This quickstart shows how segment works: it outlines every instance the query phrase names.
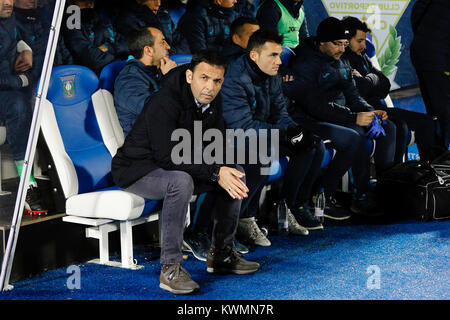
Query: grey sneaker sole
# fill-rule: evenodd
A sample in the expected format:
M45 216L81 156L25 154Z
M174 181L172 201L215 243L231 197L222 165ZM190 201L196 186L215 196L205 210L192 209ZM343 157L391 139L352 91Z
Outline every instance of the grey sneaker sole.
M293 231L289 230L288 233L290 235L300 235L305 236L309 235L309 234L308 230L303 230Z
M311 230L321 230L325 229L323 227L323 225L319 225L321 226L309 227L305 227L306 229Z
M168 291L175 294L188 294L193 292L194 291L199 290L197 289L184 289L186 290L178 289L174 289L165 284L161 283L160 283L159 287L164 290Z
M269 241L267 242L263 242L265 243L259 242L254 242L253 244L257 246L261 246L266 247L271 246L271 242Z
M219 268L207 267L207 272L210 273L231 273L243 275L244 274L250 274L255 272L259 270L259 267L255 269L247 270L232 270L224 268Z
M338 217L325 214L324 213L324 217L334 220L342 221L343 220L349 219L351 217L350 215L346 216Z
M192 253L195 258L201 261L205 261L206 263L206 256L204 257L199 255L189 246L187 242L183 241L183 246L184 246L183 250L188 252Z

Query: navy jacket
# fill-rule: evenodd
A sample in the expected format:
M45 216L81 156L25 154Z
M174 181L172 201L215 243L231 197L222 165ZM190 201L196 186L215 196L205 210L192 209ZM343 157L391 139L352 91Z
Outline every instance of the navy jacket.
M356 117L358 112L373 111L373 107L364 100L360 95L354 84L352 74L352 69L346 59L336 60L323 53L319 50L314 37L306 38L295 50L296 55L291 62L291 69L294 75L294 81L282 83L284 91L288 97L295 101L295 107L290 110L290 114L295 119L304 117L304 113L313 118L322 121L343 125L353 124L356 123Z
M112 175L115 183L119 186L125 188L155 169L160 168L167 170L178 170L187 172L196 181L209 183L217 167L217 164L196 163L193 158L195 152L191 151L192 155L190 164L175 164L172 160L171 154L174 147L181 142L171 140L172 134L175 129L186 129L194 138L194 121L202 121L202 132L212 128L218 129L224 134L224 125L220 95L212 101L209 108L203 113L197 106L189 85L186 81L185 72L189 65L185 64L173 69L166 75L161 90L157 92L145 106L132 129L126 138L123 146L119 149L112 161ZM191 143L192 148L195 143Z
M156 14L145 5L139 5L136 3L131 5L130 9L116 18L116 25L117 29L125 38L132 31L138 30L144 27L154 27L159 29L164 35L167 42L171 47L169 54L186 54L190 53L187 41L183 39L181 34L175 31L175 26L169 13L166 9L160 8Z
M247 53L246 49L243 48L233 43L230 38L225 44L220 54L226 58L228 62L228 63Z
M410 49L411 58L416 70L425 71L440 71L438 72L450 71L450 1L446 0L417 0L413 7L411 17L412 28L414 33L414 37Z
M117 33L111 24L100 17L94 9L81 9L81 29L69 29L64 26L64 40L73 57L75 64L83 65L89 68L99 75L104 66L114 61L126 59L128 55L128 47L122 38ZM105 53L97 47L105 45L109 49ZM63 26L67 25L63 21Z
M282 81L280 76L269 76L263 73L251 59L246 54L233 61L229 64L223 85L221 90L222 94L223 113L227 128L248 130L246 129L279 129L282 140L286 129L297 125L290 117L287 110L291 103L283 93L281 85Z
M15 62L18 55L17 52L17 44L22 38L16 25L15 13L9 18L0 18L0 90L13 90L22 88L22 81L16 73L14 69Z
M178 22L177 31L181 33L188 43L191 53L195 53L204 49L214 49L220 52L229 37L230 29L230 25L238 15L236 11L232 8L226 8L210 3L204 5L200 4L188 6L185 13Z
M14 8L15 11L17 26L26 43L33 49L33 68L32 73L35 80L39 78L41 74L46 51L50 27L50 22L43 19L40 10L34 9L26 9ZM64 42L62 37L59 37L55 55L54 65L66 65L73 64L73 59Z
M114 97L115 105L119 120L126 136L130 132L133 125L144 107L149 101L152 96L160 89L162 74L156 66L146 66L136 59L134 59L127 62L127 63L118 75L115 81L114 90Z
M357 76L353 76L357 88L360 94L367 102L373 106L380 106L380 100L385 98L389 93L391 85L389 79L379 70L374 67L368 56L363 52L361 56L353 52L348 47L343 57L343 58L347 59L353 69L357 70L361 75L361 77Z

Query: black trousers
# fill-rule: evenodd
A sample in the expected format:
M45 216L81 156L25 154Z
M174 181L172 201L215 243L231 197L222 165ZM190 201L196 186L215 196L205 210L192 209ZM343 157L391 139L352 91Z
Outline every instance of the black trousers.
M396 149L394 161L397 164L403 162L403 155L405 155L407 151L408 137L408 131L411 130L415 132L415 141L416 141L420 157L423 160L432 160L432 149L435 144L435 125L433 119L430 115L410 111L398 108L386 108L390 120L396 125L397 132L396 141Z
M438 136L436 143L446 149L449 149L450 133L450 74L447 74L450 70L434 71L419 71L417 73L422 96L428 115L437 117L439 125Z

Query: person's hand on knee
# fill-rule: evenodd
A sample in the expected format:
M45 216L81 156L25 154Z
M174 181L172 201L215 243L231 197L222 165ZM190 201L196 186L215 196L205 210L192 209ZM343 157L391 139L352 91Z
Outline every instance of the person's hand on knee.
M222 166L219 171L219 177L218 182L221 187L228 192L229 195L234 199L238 199L242 200L244 198L248 197L249 190L244 182L240 179L246 175L244 173L236 169L230 167Z

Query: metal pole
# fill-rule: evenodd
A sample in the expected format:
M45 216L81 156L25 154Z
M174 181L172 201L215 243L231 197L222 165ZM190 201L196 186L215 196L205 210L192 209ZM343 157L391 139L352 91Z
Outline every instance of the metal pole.
M65 0L56 0L46 51L43 67L40 79L40 84L37 93L27 146L22 174L19 185L14 212L6 249L3 260L0 277L0 290L10 290L12 287L9 282L16 246L21 223L27 188L29 183L29 179L33 165L33 161L40 128L41 108L42 98L46 97L50 80L53 63L59 36L60 27L64 13Z

